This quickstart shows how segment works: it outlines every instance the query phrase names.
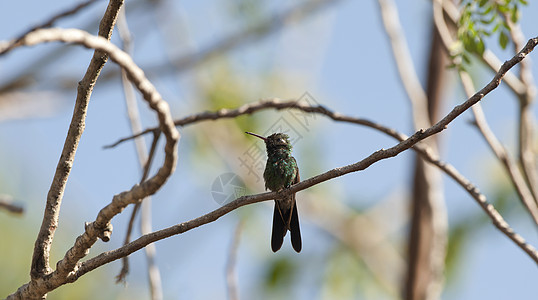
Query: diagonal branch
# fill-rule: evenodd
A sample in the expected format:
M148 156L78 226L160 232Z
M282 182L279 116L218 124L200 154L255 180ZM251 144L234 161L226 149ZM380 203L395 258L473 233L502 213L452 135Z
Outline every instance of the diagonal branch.
M535 222L538 226L538 206L532 193L526 183L524 178L521 174L516 165L509 155L505 148L496 137L489 127L488 125L480 103L478 103L472 107L475 123L477 127L495 155L503 165L511 180L519 197ZM467 94L471 93L474 89L472 80L468 73L460 72L460 78Z
M519 197L523 204L530 213L535 223L538 224L538 207L532 192L514 163L509 156L506 150L498 140L490 129L483 113L479 102L472 109L475 119L475 123L491 149L502 164L507 172L511 181L514 186ZM449 51L450 45L454 42L444 20L444 16L440 0L436 0L433 4L434 8L434 22L443 42L444 50ZM465 91L468 96L472 95L475 90L472 80L468 73L459 71L459 77L463 85Z
M269 192L253 195L243 196L215 210L197 218L167 228L144 235L128 244L114 250L105 252L82 263L79 268L69 279L72 282L87 273L101 266L128 255L137 251L149 244L169 237L183 233L198 227L215 221L230 212L240 207L292 194L337 177L353 172L364 170L377 161L395 156L402 151L411 147L427 161L435 165L461 185L478 203L492 221L495 226L533 259L538 265L538 251L513 230L492 204L488 203L486 197L469 181L451 165L441 161L433 153L430 148L425 146L421 143L417 143L423 136L417 137L417 133L410 137L399 133L394 130L366 120L342 115L324 108L303 106L294 107L307 112L317 113L328 116L332 120L367 126L385 133L402 142L391 148L379 150L357 163L333 169L298 183L281 192Z
M13 202L13 198L12 197L8 195L4 195L0 194L0 210L4 209L14 214L21 215L24 213L24 207L20 204Z
M122 83L125 96L125 100L128 117L132 132L138 132L142 130L134 88L127 77L126 71L122 69L121 73ZM156 246L152 244L145 247L146 259L148 263L148 272L150 296L152 300L159 300L163 298L161 279L160 272L155 262L156 250ZM130 236L134 222L134 219L139 208L142 207L141 220L141 233L144 234L154 231L151 228L151 197L146 197L142 203L136 203L130 218L124 244L127 244L130 240ZM152 161L153 161L159 135L154 135L149 156L144 138L135 139L135 146L140 165L143 173L140 182L145 181L148 176ZM120 11L118 23L118 28L120 39L122 40L124 51L130 55L132 54L131 34L127 22L125 9ZM124 281L129 269L129 264L128 257L124 257L122 261L123 265L116 281Z
M79 142L85 127L85 121L90 98L93 88L102 68L106 62L108 58L106 54L100 51L95 51L92 59L84 77L79 83L73 116L51 186L48 193L41 227L35 243L30 273L32 278L36 278L47 274L51 272L49 260L51 246L55 231L58 226L58 221L61 203L67 182L75 157ZM111 0L101 21L99 28L99 35L106 40L110 39L117 16L119 10L123 4L123 0ZM5 53L25 43L25 39L38 30L34 30L9 44L1 53Z
M537 92L532 73L530 60L524 60L519 67L519 76L524 87L523 91L518 95L519 101L519 130L518 134L519 152L519 159L523 172L525 178L536 201L538 198L538 174L536 166L535 154L533 150L535 141L534 132L534 128L535 124L532 109L532 105ZM514 46L516 52L525 42L524 35L519 25L512 22L511 17L505 12L504 16L510 30L509 30Z
M168 104L162 98L151 83L145 76L143 71L133 62L131 57L104 38L91 35L86 32L76 29L62 29L55 28L38 30L29 34L21 41L21 45L31 46L47 42L59 41L67 43L74 43L98 50L105 57L104 53L108 53L109 57L127 72L128 77L134 85L141 93L151 109L155 111L160 124L160 128L166 138L164 163L155 175L142 183L135 185L130 189L114 196L110 204L101 209L94 222L86 224L84 233L77 238L74 244L66 253L63 259L58 262L56 270L44 277L34 278L28 283L20 287L14 294L10 295L7 299L39 298L48 292L67 282L67 277L75 272L80 259L86 256L93 245L103 233L111 230L110 220L116 215L122 212L124 208L130 204L139 202L144 198L155 193L166 181L175 169L177 158L177 146L179 138L179 133L173 123Z
M130 254L153 242L179 234L214 221L238 207L271 199L294 193L320 183L353 172L363 170L377 161L395 156L411 147L418 152L428 161L435 164L464 187L479 204L490 218L495 226L538 263L538 251L530 245L512 229L492 205L488 203L486 197L473 185L460 174L450 165L440 161L426 148L418 142L445 129L454 119L479 101L487 94L497 87L505 74L514 66L522 60L538 45L538 37L529 40L526 46L515 56L505 62L490 82L483 88L463 103L457 106L435 125L425 130L421 129L410 137L400 134L393 130L367 120L346 116L329 110L322 106L309 106L300 104L295 101L283 101L279 99L271 99L245 105L233 110L227 109L222 109L215 112L206 112L190 116L175 122L176 126L181 126L201 121L231 118L269 108L279 109L292 108L325 115L333 120L368 126L388 134L402 142L391 148L378 150L366 158L354 164L334 169L301 182L280 193L273 192L241 197L207 214L183 223L145 235L130 243L120 248L103 253L81 264L80 269L70 278L73 282L79 277L96 268ZM138 135L157 130L156 128L147 130Z
M280 193L272 192L246 196L241 197L207 214L183 223L145 235L130 243L117 249L103 253L94 258L82 263L78 271L70 278L73 282L79 277L96 268L130 254L156 241L185 232L216 220L231 211L242 206L280 197L300 191L325 181L353 172L363 170L379 160L390 158L412 147L426 160L440 168L466 189L479 204L490 218L495 226L531 257L538 265L538 251L517 234L487 200L485 196L453 167L441 161L431 153L430 149L416 143L445 129L451 121L478 102L487 94L497 87L504 75L534 49L538 43L538 37L529 40L527 44L516 56L505 62L491 81L483 88L463 103L457 106L435 125L425 130L421 129L410 137L400 134L394 130L364 119L354 118L333 112L322 106L309 106L300 104L295 101L284 101L277 99L263 100L259 102L245 105L233 110L223 109L213 112L206 112L190 116L175 122L176 126L186 125L201 121L231 118L268 108L282 109L287 108L299 109L306 112L317 113L324 115L334 120L367 126L381 131L401 141L399 144L388 149L380 149L357 163L334 169L313 177L294 185ZM144 132L150 132L158 129L149 129Z

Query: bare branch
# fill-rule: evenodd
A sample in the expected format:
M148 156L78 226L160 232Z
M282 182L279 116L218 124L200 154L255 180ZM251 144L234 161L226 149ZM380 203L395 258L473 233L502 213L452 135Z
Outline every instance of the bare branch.
M183 126L202 121L232 118L242 115L249 114L268 108L273 108L279 110L289 108L294 108L303 110L307 112L312 112L324 114L336 121L340 118L348 118L340 114L333 114L332 117L325 107L321 106L312 106L303 105L295 101L283 101L278 98L272 98L257 102L246 104L236 109L221 109L214 112L205 112L189 116L174 122L175 126ZM483 88L463 103L455 107L441 120L433 126L423 132L419 131L412 136L413 140L418 135L425 135L427 137L440 132L445 129L447 125L466 110L476 103L478 103L483 97L496 88L509 70L524 59L538 44L538 36L529 40L525 47L519 53L503 64L490 82ZM158 127L147 129L135 135L123 138L110 145L104 147L108 148L115 147L121 143L151 132L159 131ZM355 118L353 123L375 127L374 123L368 120Z
M538 38L531 39L519 53L504 64L488 85L463 103L457 106L437 124L425 130L419 130L410 137L402 136L402 142L391 148L377 151L359 162L329 171L299 183L282 192L276 193L264 193L252 196L244 196L208 214L187 222L143 236L122 248L104 253L82 264L78 264L79 260L86 255L88 250L96 241L99 234L108 228L110 220L129 204L135 203L158 190L174 170L177 159L177 143L179 136L170 115L168 105L162 99L153 86L143 75L143 71L136 66L130 57L105 39L93 36L79 30L43 29L30 34L22 40L22 45L33 45L44 42L57 41L76 43L108 53L111 59L127 70L130 79L141 92L151 108L157 112L162 131L166 138L165 161L155 176L139 185L135 185L132 189L114 196L112 202L100 211L95 221L87 225L84 233L78 237L74 245L57 265L57 270L45 277L34 280L24 285L7 299L16 299L28 296L35 299L62 284L76 280L79 276L103 263L111 261L138 250L150 243L191 229L215 220L237 207L291 194L328 180L365 169L377 161L393 157L410 148L423 149L423 155L434 163L435 160L418 142L443 130L458 116L497 87L507 71L526 57L538 45ZM538 264L538 256L535 249L529 245L506 224L500 215L472 185L457 176L457 172L441 162L436 164L450 174L473 195L492 219L494 224L532 257ZM320 106L311 108L312 112L319 111L334 119L353 120L352 118L333 113ZM401 136L392 130L385 128L386 131ZM365 120L354 120L361 123ZM383 128L379 124L374 127Z
M152 300L159 300L163 298L161 279L160 272L155 262L156 248L154 244L150 244L145 248L146 258L148 265L148 276L150 295ZM125 96L126 107L130 125L132 132L140 132L142 128L137 105L133 86L128 80L126 71L122 69L122 83ZM141 233L146 234L152 232L151 219L151 197L147 196L142 203L136 203L130 218L124 244L129 243L136 213L141 206L142 207L141 220ZM152 145L149 158L146 145L144 138L135 139L136 150L140 165L143 170L140 182L146 181L154 156L155 150L159 136L155 134ZM131 56L132 51L131 34L129 30L124 9L121 9L118 21L118 29L120 37L123 43L123 50ZM128 257L127 256L122 259L123 266L117 278L117 282L123 281L128 273L129 267Z
M7 195L0 195L0 209L3 209L15 214L20 215L24 214L24 207L21 205L17 203L13 202L13 198L11 196Z
M41 29L31 33L21 40L21 45L31 46L46 42L60 41L67 43L74 43L98 50L105 57L104 53L108 53L109 57L126 71L129 79L142 94L152 110L157 113L161 129L166 139L164 163L155 175L142 183L134 186L128 191L123 192L114 196L111 203L102 209L94 222L88 223L85 227L85 232L77 238L73 247L68 250L63 259L58 262L56 270L44 277L40 277L20 287L17 292L9 296L7 299L38 298L50 291L67 282L67 276L75 272L80 259L87 255L88 251L97 240L101 233L111 228L110 221L113 217L121 212L127 205L139 202L144 198L155 193L166 181L173 172L177 161L177 145L179 138L179 133L173 124L168 105L144 75L143 71L133 62L130 56L122 51L103 37L97 37L77 29Z
M476 124L488 144L496 156L501 162L505 168L521 200L533 218L535 223L538 224L538 207L536 204L536 199L531 192L516 166L510 158L506 150L498 140L490 129L483 113L479 102L472 108L475 118ZM452 38L445 22L442 7L438 0L433 3L434 9L434 22L443 42L446 52L450 46L454 42ZM460 71L459 76L467 96L471 96L476 91L471 78L466 72Z
M64 145L51 186L48 193L41 227L35 243L30 275L34 279L50 273L51 271L49 260L50 250L55 231L58 225L58 221L62 198L73 163L79 142L85 127L85 120L90 97L95 83L103 67L107 60L107 54L96 50L84 77L79 83L77 93L74 112ZM102 39L106 40L110 39L117 15L118 11L123 4L123 0L111 0L101 21L99 28L99 35ZM12 49L27 43L28 37L40 30L35 30L6 45L7 47L1 50L0 54L6 53Z
M342 115L321 107L294 106L306 112L320 113L327 116L336 121L365 125L385 133L402 142L392 148L379 150L357 163L333 169L321 174L300 182L281 192L269 192L253 195L243 196L215 210L197 218L145 235L124 246L117 249L105 252L82 263L77 271L70 277L70 281L75 281L79 277L103 265L140 250L148 244L176 235L183 233L198 227L215 221L226 214L240 207L292 194L337 177L353 172L364 170L377 161L395 156L402 151L411 147L421 155L424 159L440 168L457 182L477 201L496 227L524 251L538 264L538 251L513 230L492 205L488 203L486 197L471 183L452 166L439 160L432 152L430 148L426 147L421 143L417 144L418 140L425 138L419 133L429 131L420 131L409 137L399 133L394 130L366 120Z
M478 103L472 107L473 114L475 118L475 123L477 127L495 155L503 165L508 174L508 176L512 182L519 197L535 222L538 226L538 204L532 194L516 165L510 157L506 149L499 141L491 130L488 125L480 103ZM471 77L466 72L460 72L459 75L465 90L467 94L473 93L474 87Z
M498 86L505 73L523 59L538 45L538 37L529 40L526 46L515 56L511 60L506 61L494 77L486 86L463 103L457 106L435 125L425 130L420 130L409 137L399 133L394 130L364 119L354 118L333 112L322 106L312 106L302 105L294 101L284 102L278 99L264 100L257 103L248 104L234 110L222 109L216 112L206 112L198 114L176 121L175 124L185 125L201 121L235 117L239 115L248 114L266 108L273 108L277 109L290 108L299 109L303 111L322 114L334 120L367 126L381 131L401 141L400 143L388 149L380 149L357 163L334 169L300 182L281 192L270 192L240 197L226 205L219 208L207 214L183 223L145 235L123 247L103 253L81 264L79 270L71 277L72 281L98 267L137 251L150 243L182 233L216 220L231 211L242 206L285 196L303 190L320 183L349 173L364 170L375 162L395 156L411 147L427 160L440 168L465 188L484 210L496 227L513 241L523 250L538 264L538 251L517 234L487 200L485 196L453 167L441 161L431 153L430 149L416 143L447 128L448 124Z
M518 134L519 148L519 158L526 181L530 187L535 200L538 204L538 175L536 165L535 155L533 148L535 144L534 130L535 124L532 109L532 104L536 95L536 88L531 69L531 60L524 60L519 67L519 75L524 87L522 93L518 95L519 101L519 130ZM514 45L515 51L523 46L525 42L524 35L519 24L513 23L510 16L505 13L504 17L510 29L510 34Z

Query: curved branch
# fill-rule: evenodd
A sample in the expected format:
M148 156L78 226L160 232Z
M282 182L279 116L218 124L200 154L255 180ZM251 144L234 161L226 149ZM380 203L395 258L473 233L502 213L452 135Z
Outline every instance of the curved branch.
M166 138L165 151L165 156L163 164L155 175L142 183L135 185L128 191L123 192L114 196L110 204L99 211L96 221L86 224L84 233L77 237L75 243L66 253L63 259L57 263L57 269L46 276L38 278L20 287L17 292L9 296L8 299L33 298L39 297L67 282L68 275L74 273L77 269L77 265L81 258L87 255L91 247L104 232L111 230L110 220L124 209L127 205L139 202L144 198L155 193L166 181L173 172L177 161L177 146L179 138L179 133L174 125L168 105L145 76L143 71L133 62L131 57L104 38L94 36L79 29L42 29L31 33L21 40L21 45L31 46L47 42L59 41L67 43L73 43L98 50L109 55L110 59L117 63L120 67L126 71L128 77L134 85L141 93L151 109L155 111L159 119L160 129Z
M208 111L188 116L184 118L174 121L175 126L184 126L203 121L234 118L241 115L251 114L264 109L271 108L278 110L290 108L295 109L300 109L306 112L310 112L323 114L336 121L345 121L348 117L340 114L331 112L321 105L313 106L302 104L297 101L290 100L286 101L278 98L269 98L257 102L246 104L236 109L222 109L212 112ZM483 88L463 103L453 108L452 111L436 124L429 128L425 133L427 137L444 130L447 125L466 110L479 101L486 95L497 87L510 69L521 61L535 48L538 43L538 37L529 40L525 47L517 54L503 64L490 82ZM137 134L123 138L112 144L104 146L106 148L112 148L124 142L152 132L158 132L159 128L149 128ZM376 124L366 119L355 118L351 118L353 123L367 126L375 128Z
M96 81L99 76L101 71L108 59L107 54L97 50L94 53L83 79L79 82L75 106L70 124L64 144L49 191L48 192L41 226L35 242L30 273L32 280L52 272L49 264L51 246L58 223L62 199L73 164L78 146L85 127L85 121L90 98ZM118 13L123 4L123 0L111 0L101 21L99 27L99 36L105 40L110 40ZM39 30L33 29L26 34L6 45L7 47L1 51L0 54L6 53L13 49L25 44L25 39ZM55 18L49 21L51 25L55 20ZM76 12L77 8L71 11Z

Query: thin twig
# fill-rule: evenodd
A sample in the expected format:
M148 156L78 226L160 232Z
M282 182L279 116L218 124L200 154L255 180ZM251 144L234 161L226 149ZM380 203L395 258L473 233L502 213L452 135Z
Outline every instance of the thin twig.
M241 234L243 227L244 221L240 221L237 225L230 245L228 259L226 263L226 280L229 300L239 300L238 288L237 279L236 269L237 259L237 251L238 251Z
M0 195L0 209L3 209L9 211L9 212L14 214L21 215L24 213L24 207L20 204L14 202L12 197L8 195Z
M166 139L164 160L163 164L155 175L142 183L134 186L128 191L123 192L114 196L110 204L101 209L95 221L86 224L84 233L77 238L74 245L67 251L64 257L56 265L56 270L45 277L38 278L20 287L14 294L10 295L7 299L39 298L48 292L67 282L67 278L75 272L80 260L88 254L89 250L104 231L111 231L111 219L129 205L140 201L144 198L155 193L166 181L175 169L177 158L177 146L179 138L179 133L173 123L168 105L145 76L143 71L133 62L131 57L104 38L91 35L86 32L76 29L54 29L41 29L29 34L21 41L21 45L31 46L46 42L59 41L67 43L73 43L98 50L102 53L108 53L109 57L127 72L128 77L142 94L151 109L155 111L158 117L161 129Z
M51 186L48 193L41 227L35 242L30 274L33 279L49 274L51 271L49 260L51 246L55 231L58 226L58 220L64 192L71 169L73 165L77 148L85 127L85 121L88 107L93 88L102 68L106 62L108 58L106 54L100 51L96 50L84 76L78 86L75 107L64 145ZM106 40L111 38L112 32L117 16L119 10L123 4L123 0L111 0L101 21L99 28L99 36ZM0 52L5 53L27 42L28 37L39 31L45 29L38 29L33 31L13 42Z
M163 298L161 279L159 270L155 262L156 248L153 243L145 248L146 258L148 265L148 277L150 294L151 300L159 300ZM141 131L142 127L140 119L133 86L129 81L127 77L126 71L122 69L122 83L125 96L126 108L132 133ZM141 222L141 233L146 234L152 232L151 219L151 197L147 196L142 203L136 203L130 218L124 244L129 243L136 213L142 205ZM155 150L157 144L158 136L154 136L154 140L152 144L151 157L148 157L147 149L144 138L135 139L136 150L140 165L143 173L140 182L146 181L154 156ZM118 31L123 44L124 51L131 56L132 50L131 35L128 26L125 14L125 9L120 11L118 23ZM122 269L117 277L117 282L124 281L129 269L129 264L128 257L124 257Z

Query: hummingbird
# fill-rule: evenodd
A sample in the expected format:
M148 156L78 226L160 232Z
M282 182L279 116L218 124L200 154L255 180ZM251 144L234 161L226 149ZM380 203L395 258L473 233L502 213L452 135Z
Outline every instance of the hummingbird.
M265 188L275 192L283 190L300 181L299 171L296 160L291 154L292 146L289 140L289 136L283 133L275 133L266 137L250 132L245 132L249 134L264 140L266 147L268 157L263 175L265 183ZM275 199L271 244L272 251L276 252L281 248L285 236L288 230L291 232L291 242L294 250L299 253L302 249L302 245L295 193L279 199Z

